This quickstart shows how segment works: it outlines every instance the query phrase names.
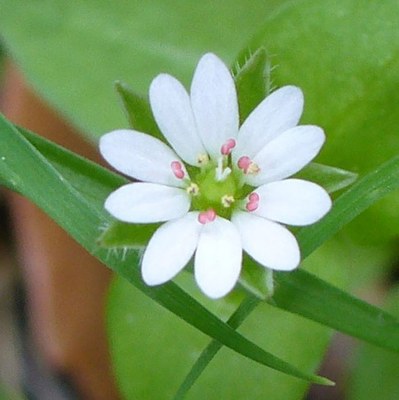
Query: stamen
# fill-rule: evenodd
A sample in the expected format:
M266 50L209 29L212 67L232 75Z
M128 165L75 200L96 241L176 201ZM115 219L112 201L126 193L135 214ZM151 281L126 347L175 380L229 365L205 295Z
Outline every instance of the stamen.
M260 172L260 168L256 163L252 162L251 163L248 168L246 172L246 173L251 175L255 175Z
M193 183L192 183L186 188L186 192L190 195L195 196L199 195L199 186L197 184Z
M220 152L221 150L221 154L226 156L230 154L233 149L236 145L236 141L233 139L228 139L222 146Z
M205 223L213 222L216 218L216 212L212 209L208 209L210 210L204 211L199 213L198 217L198 221L202 224L207 224Z
M197 160L198 164L202 166L203 165L207 164L209 161L209 156L207 154L203 153L204 154L199 154L197 158Z
M223 206L223 207L227 208L231 207L231 206L235 201L234 197L231 195L225 195L221 198L221 202Z
M260 170L259 166L255 163L247 156L243 156L238 160L237 164L240 169L242 169L245 174L249 174L253 175L257 174Z
M172 171L176 178L181 179L183 179L185 175L185 173L183 169L182 163L178 161L174 161L171 163L171 167Z
M248 201L246 205L246 207L247 211L252 212L256 210L258 208L259 204L260 197L259 196L255 191L248 196Z
M227 167L224 170L223 167L223 159L221 156L218 161L218 165L215 171L215 179L218 181L224 181L232 171L231 168Z

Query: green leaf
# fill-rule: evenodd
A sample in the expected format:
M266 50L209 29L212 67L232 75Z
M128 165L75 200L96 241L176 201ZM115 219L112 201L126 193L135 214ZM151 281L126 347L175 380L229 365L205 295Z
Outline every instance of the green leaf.
M159 129L155 121L149 104L147 100L133 92L127 85L120 82L116 82L115 87L120 97L128 119L130 127L134 129L151 135L163 141L165 140Z
M270 61L265 48L259 48L254 53L247 56L243 64L237 63L235 75L235 80L237 91L239 106L240 120L241 124L256 107L271 91L271 73L272 69Z
M327 192L332 193L343 189L349 186L355 182L358 176L358 174L342 169L329 166L317 163L311 163L294 176L297 178L307 180L316 183L325 188Z
M305 111L301 123L320 125L326 131L327 141L317 161L329 165L336 165L362 175L399 153L399 92L396 88L399 77L399 31L396 26L399 13L399 3L395 0L385 0L383 8L376 2L363 2L361 8L356 0L342 0L338 3L334 0L307 0L303 1L292 1L269 17L262 30L254 37L249 46L253 51L264 46L272 57L273 65L277 66L273 72L273 81L276 86L291 84L301 87L305 96ZM399 220L398 194L385 198L378 208L374 207L350 226L351 239L364 244L377 244L386 243L396 237ZM248 50L247 46L238 60L244 60Z
M138 269L139 253L131 251L122 258L96 246L99 227L109 221L102 206L105 196L121 183L121 178L94 164L74 155L38 137L33 138L36 148L14 127L4 119L0 118L0 131L3 139L0 151L0 182L30 199L41 208L91 253L130 282L145 294L201 331L221 342L226 346L255 361L293 376L322 384L331 384L327 379L303 372L260 348L233 330L172 282L152 289L143 283ZM49 159L38 150L38 143L44 143L43 148L48 151L55 150ZM87 195L91 188L100 197L96 199ZM69 174L72 178L66 179L65 169L70 169ZM35 136L24 132L27 139ZM53 165L50 161L51 157L57 158ZM77 189L85 184L84 191ZM92 176L91 184L86 180ZM74 185L70 184L69 180L73 181Z
M356 357L355 368L352 367L353 375L349 382L348 393L348 400L391 400L396 399L399 392L399 383L398 379L399 363L399 354L390 352L368 344L364 344L360 346L359 352ZM387 304L387 310L399 318L399 291L397 287L390 292ZM371 289L375 292L375 287Z
M110 2L106 0L91 0L80 2L71 2L63 0L44 0L39 4L26 0L1 0L0 34L10 52L16 60L31 84L41 95L93 139L124 124L123 116L115 101L112 83L118 80L128 83L139 95L146 95L151 81L160 72L169 73L189 84L194 68L202 54L211 51L215 52L227 62L233 61L235 56L257 30L261 28L268 15L288 1L276 0L252 0L249 4L246 0L202 1L156 0L148 2L117 0Z

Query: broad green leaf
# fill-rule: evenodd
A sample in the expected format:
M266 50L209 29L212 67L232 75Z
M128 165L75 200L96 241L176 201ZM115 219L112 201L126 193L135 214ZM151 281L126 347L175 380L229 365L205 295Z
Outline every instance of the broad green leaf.
M397 398L399 393L399 382L398 378L399 364L399 354L390 352L368 344L362 344L357 355L355 364L356 368L352 368L353 375L349 382L348 395L348 400L392 400ZM399 291L397 287L390 293L386 309L399 318Z
M248 54L242 66L237 62L235 74L235 81L237 89L240 115L240 122L242 123L255 108L271 91L271 63L264 48L259 48L252 54Z
M360 3L355 0L324 0L292 1L270 17L264 27L250 43L250 49L254 50L263 45L272 56L272 63L277 66L273 73L274 85L294 84L302 88L305 96L305 112L301 122L319 125L325 129L327 140L318 161L330 165L338 165L345 169L363 174L399 153L399 92L396 85L399 80L399 31L397 27L399 4L396 0L386 0L383 4L371 1ZM351 226L352 240L363 243L385 243L397 235L399 221L398 194L385 198L378 208L373 208ZM248 50L244 50L240 59L243 60Z
M111 2L104 0L70 1L58 0L45 0L38 2L27 0L1 0L0 33L8 49L19 64L29 81L42 96L48 100L93 139L104 133L126 125L113 93L113 81L120 80L127 83L140 95L145 95L152 79L161 72L167 72L188 84L194 68L202 54L212 50L229 63L257 30L261 28L267 16L287 1L277 0L254 0L249 2L242 0L225 0L221 2L210 0L198 1L164 0L138 1L115 0Z
M96 165L65 151L62 157L56 157L54 164L24 138L20 132L3 118L0 118L0 131L3 139L0 149L0 182L27 197L40 207L91 253L130 282L142 292L201 331L243 355L262 364L300 378L324 384L331 383L326 379L303 372L260 348L240 335L203 307L184 291L172 282L155 288L150 288L142 282L138 266L139 262L139 254L132 251L122 257L97 247L96 242L100 227L109 222L102 205L105 197L104 190L110 192L122 179ZM66 167L64 162L72 159L66 168L75 167L73 179L75 186L71 184L62 171ZM96 200L87 194L91 187L99 196ZM53 155L63 153L62 149L56 146ZM86 186L84 192L77 189L83 182ZM94 177L90 186L87 180L90 176ZM52 145L46 141L45 147L49 150ZM63 168L56 169L64 161ZM43 141L36 137L36 143ZM79 181L82 173L83 179Z

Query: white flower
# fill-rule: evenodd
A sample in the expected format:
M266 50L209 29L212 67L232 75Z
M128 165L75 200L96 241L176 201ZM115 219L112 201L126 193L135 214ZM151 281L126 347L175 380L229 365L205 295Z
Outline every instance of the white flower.
M211 298L218 298L227 294L235 285L240 274L243 250L262 265L275 270L287 271L295 269L300 264L300 249L294 236L283 224L302 226L311 224L323 217L331 208L331 201L325 190L314 183L297 179L285 179L301 169L317 155L325 139L322 129L316 126L297 126L303 109L303 96L299 87L285 86L265 98L240 127L236 90L232 76L222 61L213 54L206 54L201 58L194 75L189 95L183 86L171 75L161 74L154 79L150 88L150 102L156 122L173 149L152 136L132 130L117 130L104 135L100 142L100 150L105 159L117 170L142 182L128 184L113 192L106 200L105 207L114 217L122 221L134 223L168 222L160 226L149 242L142 261L142 276L147 285L159 285L175 277L194 255L194 269L196 281L203 292Z

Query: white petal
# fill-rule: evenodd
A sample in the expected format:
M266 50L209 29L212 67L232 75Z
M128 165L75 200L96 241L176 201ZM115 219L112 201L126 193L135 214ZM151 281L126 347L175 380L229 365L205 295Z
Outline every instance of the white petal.
M198 213L192 212L181 218L163 224L154 234L149 242L144 254L142 264L142 276L146 284L151 285L156 285L161 284L174 278L179 271L187 264L194 253L197 246L199 235L202 225L197 221Z
M107 198L104 206L109 213L121 221L133 223L150 223L166 221L171 219L178 218L186 214L190 207L190 198L186 191L182 189L156 184L148 183L132 183L121 187L115 191Z
M237 227L240 233L242 242L243 249L254 259L264 266L276 270L287 271L295 269L300 264L300 253L298 244L295 237L289 230L275 222L244 212L237 211L232 217L232 221Z
M198 155L207 153L197 132L189 96L182 84L173 77L166 74L161 74L154 79L150 87L150 97L151 107L156 121L160 129L168 141L177 153L183 160L192 165L198 165Z
M233 159L235 160L244 155L252 158L269 142L274 139L286 130L297 125L302 114L304 101L302 92L300 88L293 86L286 86L277 90L264 99L249 116L245 121L239 131L237 148L233 151Z
M283 181L269 183L261 186L254 191L259 195L259 203L258 208L252 213L266 218L286 224L302 226L311 224L319 220L330 210L332 202L327 192L321 187L314 183L297 179L288 179Z
M180 187L183 187L183 181L175 177L171 168L172 161L179 161L179 157L166 144L155 138L143 133L131 130L116 130L102 136L100 140L100 151L102 155L109 164L119 171L138 180ZM188 175L183 166L182 166L186 177Z
M242 250L240 236L235 226L229 220L218 217L212 222L205 224L200 235L195 260L195 275L197 283L203 292L208 296L212 298L219 298L225 295L232 290L236 283L240 274L242 257Z
M204 145L212 158L217 159L221 155L220 151L221 147L228 139L237 137L239 119L237 98L235 86L233 79L226 65L217 57L213 54L209 53L203 56L199 62L194 75L191 87L191 100L198 131Z
M252 185L257 186L266 183L283 179L296 173L312 160L319 152L324 142L325 138L324 132L320 127L308 125L291 128L269 143L263 149L253 160L260 168L260 172L255 175L246 175L246 182Z

